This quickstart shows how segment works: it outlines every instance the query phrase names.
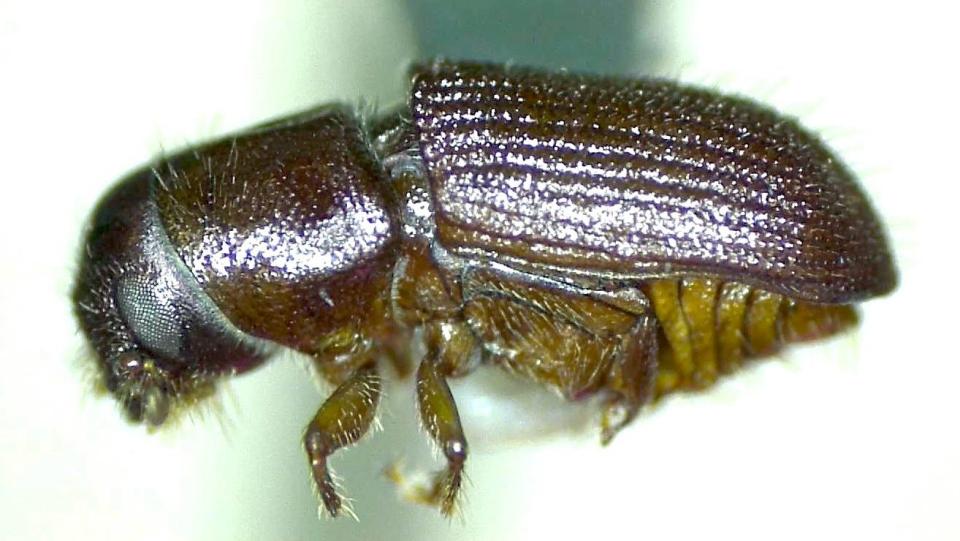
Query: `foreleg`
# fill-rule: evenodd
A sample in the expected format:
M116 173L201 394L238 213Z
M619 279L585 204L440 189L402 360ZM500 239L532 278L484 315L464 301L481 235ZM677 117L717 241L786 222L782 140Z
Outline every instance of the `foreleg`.
M343 505L328 464L329 456L339 449L353 444L368 432L374 420L381 393L381 379L373 364L369 363L358 368L326 400L308 425L303 439L304 447L309 459L314 480L324 507L331 516L338 517Z

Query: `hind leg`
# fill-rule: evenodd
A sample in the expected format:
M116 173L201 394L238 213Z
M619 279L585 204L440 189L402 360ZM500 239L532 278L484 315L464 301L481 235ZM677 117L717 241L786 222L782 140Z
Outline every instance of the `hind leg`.
M601 440L604 445L608 444L617 433L634 419L640 408L652 399L657 372L657 327L655 319L650 316L639 316L635 327L623 337L619 356L612 362L603 387L613 396L606 403L601 420Z
M601 434L604 444L634 418L639 409L650 400L657 371L657 326L646 300L639 291L608 292L575 289L569 286L548 287L540 283L527 283L490 272L474 272L464 280L465 317L482 344L490 361L556 389L568 399L575 400L600 392L609 396L601 417Z

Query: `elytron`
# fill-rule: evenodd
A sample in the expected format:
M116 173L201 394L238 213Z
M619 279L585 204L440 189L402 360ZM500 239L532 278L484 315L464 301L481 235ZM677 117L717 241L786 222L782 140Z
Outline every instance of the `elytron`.
M334 390L307 425L303 443L324 509L336 517L344 506L328 465L329 455L361 438L370 429L380 399L382 361L416 370L416 399L423 425L448 462L418 494L446 514L454 511L469 447L447 379L468 376L479 364L493 364L574 400L600 395L599 430L605 444L646 405L673 391L704 389L751 358L772 354L787 343L829 336L857 323L856 303L892 291L898 278L882 225L849 170L820 140L795 122L754 101L660 80L627 80L493 65L437 61L414 68L407 106L365 122L346 106L323 107L173 154L124 178L98 203L86 239L73 297L77 319L95 355L103 383L133 421L159 425L213 392L218 379L258 367L280 345L308 354ZM424 347L409 347L416 335Z

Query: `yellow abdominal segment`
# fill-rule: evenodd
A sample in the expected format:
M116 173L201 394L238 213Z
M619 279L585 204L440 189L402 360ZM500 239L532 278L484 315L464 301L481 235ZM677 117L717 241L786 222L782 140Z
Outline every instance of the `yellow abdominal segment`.
M732 373L740 367L745 359L766 356L776 353L785 343L816 339L837 333L856 324L858 318L856 310L851 305L820 305L797 300L739 283L706 278L658 280L647 283L644 289L650 300L661 330L656 387L657 397L679 390L698 390L711 386L720 375Z

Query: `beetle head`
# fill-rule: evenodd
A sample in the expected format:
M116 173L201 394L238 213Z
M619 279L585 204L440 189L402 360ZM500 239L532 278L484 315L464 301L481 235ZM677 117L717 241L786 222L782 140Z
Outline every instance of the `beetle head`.
M85 242L80 268L73 292L74 308L82 330L95 354L102 385L117 398L131 421L160 426L178 406L212 394L214 377L242 366L251 367L261 356L221 314L180 260L165 233L153 199L154 172L147 168L135 173L118 184L97 206Z

